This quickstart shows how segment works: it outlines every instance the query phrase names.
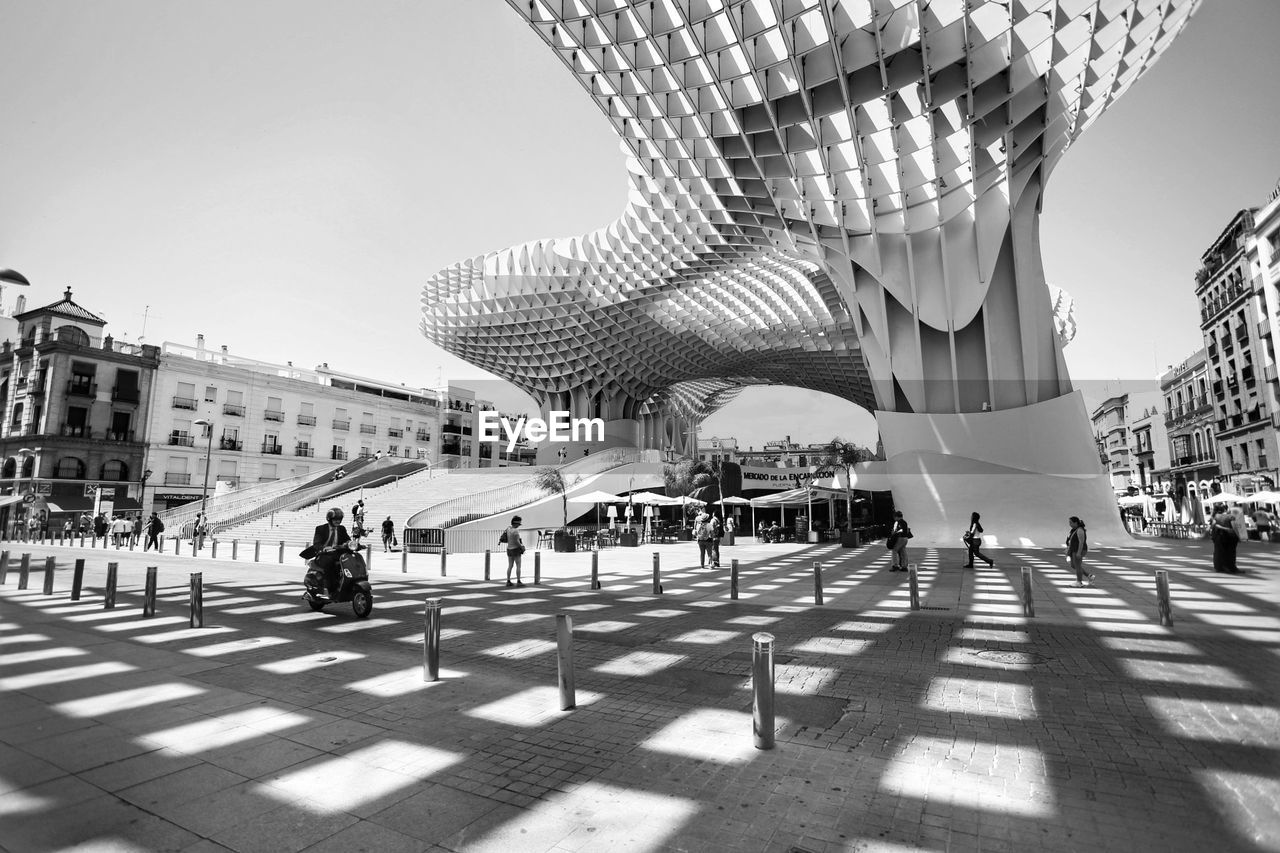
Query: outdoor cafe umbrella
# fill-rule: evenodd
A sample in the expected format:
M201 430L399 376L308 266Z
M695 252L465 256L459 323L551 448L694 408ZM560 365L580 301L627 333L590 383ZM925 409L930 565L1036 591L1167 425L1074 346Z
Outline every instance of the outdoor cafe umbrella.
M613 503L623 501L623 497L602 491L594 491L575 496L568 499L568 502L579 503L592 503L596 504L597 516L597 527L599 527L599 506L603 503Z
M752 503L749 499L738 496L731 496L729 497L722 497L719 502L722 506L727 505L749 505ZM754 534L754 507L752 507L752 530Z

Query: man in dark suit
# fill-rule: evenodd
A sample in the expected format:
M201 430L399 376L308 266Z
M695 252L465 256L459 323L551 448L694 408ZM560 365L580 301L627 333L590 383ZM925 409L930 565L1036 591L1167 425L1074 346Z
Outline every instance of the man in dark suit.
M339 572L339 559L342 551L352 539L343 523L343 511L336 507L329 510L326 515L326 523L316 527L313 537L310 554L304 553L308 557L314 556L314 565L323 571L329 595L336 595Z

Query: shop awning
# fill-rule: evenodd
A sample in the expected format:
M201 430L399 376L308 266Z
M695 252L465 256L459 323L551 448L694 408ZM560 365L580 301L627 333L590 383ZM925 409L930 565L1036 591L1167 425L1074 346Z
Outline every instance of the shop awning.
M10 506L11 505L22 502L24 497L23 495L12 495L0 497L0 507Z

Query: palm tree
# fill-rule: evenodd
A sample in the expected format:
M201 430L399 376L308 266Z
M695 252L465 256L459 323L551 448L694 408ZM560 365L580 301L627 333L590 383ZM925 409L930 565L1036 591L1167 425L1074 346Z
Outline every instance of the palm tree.
M562 529L567 528L567 490L569 486L560 470L553 467L547 467L542 469L535 475L534 482L535 486L544 491L558 493L562 500L562 514L563 520Z
M822 448L820 460L821 466L831 466L843 469L845 474L846 520L845 530L852 530L852 470L857 463L874 459L874 453L868 449L836 436Z

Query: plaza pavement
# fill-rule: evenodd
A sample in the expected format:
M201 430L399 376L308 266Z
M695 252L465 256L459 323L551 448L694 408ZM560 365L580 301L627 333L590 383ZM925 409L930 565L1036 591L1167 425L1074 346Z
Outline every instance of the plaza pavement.
M925 610L909 610L906 574L889 573L885 548L741 544L723 551L741 562L741 599L728 598L728 569L697 571L693 544L606 550L600 556L602 590L588 589L589 555L543 554L543 585L533 587L530 551L522 589L506 589L495 553L493 581L483 582L481 555L449 555L445 578L435 555L374 556L375 610L362 622L343 604L312 614L299 599L301 567L291 547L286 566L222 560L10 543L9 576L0 591L0 850L379 851L1083 850L1280 851L1280 544L1241 543L1242 577L1211 573L1208 542L1157 542L1150 546L1092 553L1097 586L1077 590L1058 552L995 550L996 570L961 570L962 551L914 549ZM770 752L752 746L750 636L760 630L776 635L777 743ZM574 618L577 709L558 708L554 614ZM444 598L440 682L423 682L423 601ZM1157 621L1153 571L1169 569L1175 622L1165 629ZM204 575L205 628L188 627L188 572ZM141 619L144 570L158 565L161 597L155 617ZM1035 618L1024 617L1019 597L1021 565L1035 569ZM117 607L102 608L106 561L121 565ZM68 600L74 559L87 560L83 598ZM32 553L29 589L18 591L17 556ZM663 595L651 594L652 551L661 553ZM825 604L814 605L812 562L822 563ZM55 557L55 593L42 595L45 557Z

